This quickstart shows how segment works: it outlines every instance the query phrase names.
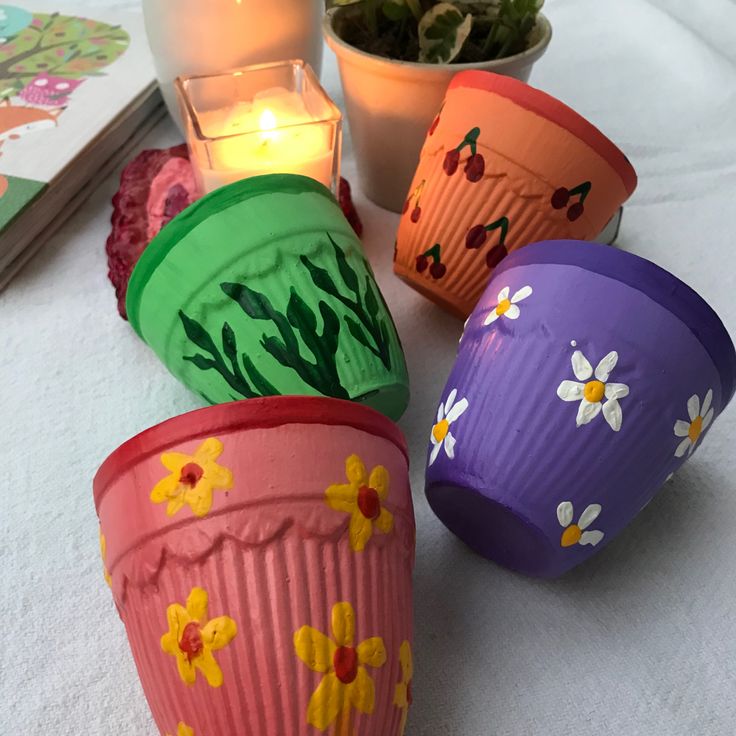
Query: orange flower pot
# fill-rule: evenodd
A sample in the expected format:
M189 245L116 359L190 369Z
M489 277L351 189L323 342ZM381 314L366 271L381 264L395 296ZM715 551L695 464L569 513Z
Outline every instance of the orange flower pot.
M595 238L636 187L636 173L625 155L593 125L556 99L520 81L488 72L468 71L456 75L449 87L444 105L429 130L399 225L393 271L417 290L455 314L466 317L479 299L496 265L511 251L540 240L568 239L589 240Z

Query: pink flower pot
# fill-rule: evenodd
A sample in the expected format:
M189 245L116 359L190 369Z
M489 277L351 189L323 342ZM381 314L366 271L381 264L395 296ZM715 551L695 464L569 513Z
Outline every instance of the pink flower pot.
M153 716L162 734L197 736L312 736L316 733L399 736L410 702L412 619L411 575L413 566L415 533L405 441L395 424L369 408L339 400L314 397L273 397L213 406L166 421L127 441L106 460L95 477L94 489L105 567Z
M593 125L557 99L518 80L482 71L465 71L454 76L441 111L430 128L421 155L420 161L406 200L398 231L394 267L395 273L414 288L458 316L467 317L482 294L494 269L508 253L536 241L559 239L593 240L636 188L636 173L624 154Z

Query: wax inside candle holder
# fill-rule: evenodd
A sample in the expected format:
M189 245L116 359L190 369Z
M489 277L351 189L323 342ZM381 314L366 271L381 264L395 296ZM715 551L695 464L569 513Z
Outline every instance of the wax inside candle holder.
M216 76L181 78L176 82L181 104L186 118L188 143L201 190L206 192L241 179L266 173L294 173L310 176L336 191L339 174L339 159L341 136L341 117L339 111L320 86L312 70L301 62L286 62L278 64L260 65Z

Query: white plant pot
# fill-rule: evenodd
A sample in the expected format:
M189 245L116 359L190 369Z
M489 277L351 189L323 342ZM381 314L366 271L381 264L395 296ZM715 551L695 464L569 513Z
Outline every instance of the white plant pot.
M357 160L360 183L365 194L378 205L396 212L401 211L419 159L419 154L429 126L439 110L452 77L458 72L469 69L481 69L527 81L533 65L544 53L551 39L552 29L548 19L542 13L532 34L530 47L522 53L499 60L469 64L424 64L393 60L366 53L346 43L338 35L340 14L346 12L346 8L334 8L327 12L323 24L325 39L337 56L344 92L351 137Z
M309 63L319 76L321 69L323 46L320 26L324 10L324 0L202 0L142 0L147 35L153 56L157 75L169 112L182 128L173 82L180 75L216 73L247 65L300 58Z

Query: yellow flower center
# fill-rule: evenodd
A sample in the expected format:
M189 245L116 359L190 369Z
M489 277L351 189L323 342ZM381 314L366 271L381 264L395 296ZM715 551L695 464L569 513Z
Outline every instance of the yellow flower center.
M584 389L584 396L587 401L591 403L595 403L599 402L603 399L605 392L605 384L598 380L592 380L585 384Z
M582 535L582 531L577 524L572 524L565 529L562 535L561 542L561 547L567 547L572 546L578 543Z
M432 434L437 442L442 442L448 434L450 425L447 419L444 419L439 422L435 424L432 430Z
M702 416L698 416L691 422L688 434L688 436L692 443L695 444L699 438L702 432L702 428L703 420Z
M511 301L508 299L504 299L497 305L496 310L497 315L500 316L504 315L511 307Z

